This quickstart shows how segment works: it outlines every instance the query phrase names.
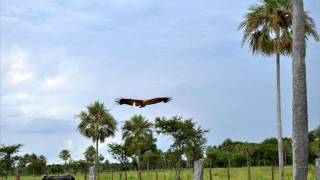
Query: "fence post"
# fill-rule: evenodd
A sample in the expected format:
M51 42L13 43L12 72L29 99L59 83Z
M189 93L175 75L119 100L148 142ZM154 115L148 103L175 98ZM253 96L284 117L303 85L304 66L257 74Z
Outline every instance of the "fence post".
M19 171L17 171L16 178L16 180L20 180L20 175Z
M316 172L317 180L320 180L320 158L319 158L314 161L316 161L315 165L316 163Z
M194 180L203 180L203 172L204 164L202 160L198 160L200 161L195 161L194 164Z

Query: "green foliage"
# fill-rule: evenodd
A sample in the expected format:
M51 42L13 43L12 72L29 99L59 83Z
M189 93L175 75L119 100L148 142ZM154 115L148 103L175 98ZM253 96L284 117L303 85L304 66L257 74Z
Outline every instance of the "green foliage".
M181 159L181 153L179 152L174 151L171 149L168 150L168 151L164 153L165 159L165 163L167 167L176 167L177 164L179 159Z
M92 139L94 143L95 142L97 141L104 142L107 137L113 137L115 134L117 122L114 118L105 107L103 103L97 101L87 106L87 111L82 111L78 116L81 120L80 125L79 123L78 128L81 134Z
M163 167L165 162L164 157L165 159L163 152L160 150L156 150L154 151L147 151L143 156L142 160L142 164L146 166L148 170L149 169L155 169Z
M99 142L103 143L104 142L106 138L115 136L116 129L117 123L113 116L108 112L110 111L106 109L103 103L97 101L87 106L87 111L81 111L81 112L78 116L81 120L80 124L78 125L78 129L83 136L93 139L91 140L96 143L96 149L94 165L96 169L98 169L100 164L99 162L102 157L103 159L103 156L99 156L98 150Z
M90 164L92 166L94 163L96 155L96 151L94 147L92 146L88 146L90 147L87 147L84 153L83 153L85 157L86 162ZM100 162L104 160L104 156L103 158L102 154L99 154L99 160Z
M242 44L248 43L251 50L253 54L261 54L269 56L274 54L278 54L287 55L291 54L292 48L292 5L290 0L261 0L260 3L254 6L250 7L249 12L245 16L244 20L239 24L239 29L243 29L243 37ZM319 40L319 35L317 34L314 22L310 16L305 12L305 20L306 40L308 36L313 36L314 40Z
M17 166L21 174L29 174L38 175L46 173L47 169L46 170L47 164L46 156L40 155L39 156L33 153L31 154L26 154L20 157Z
M59 175L63 173L63 166L60 164L52 164L47 166L48 172L50 174L54 174Z
M66 149L64 149L60 152L59 156L65 163L66 165L67 159L68 161L71 157L70 151Z
M208 132L208 130L203 129L202 130L200 126L196 127L196 124L190 119L184 120L180 117L175 116L170 119L166 119L165 117L160 118L160 117L156 118L155 122L155 126L157 133L171 136L173 141L171 148L177 153L181 154L184 152L192 157L192 161L199 159L203 156L202 152L204 150L207 139L204 134Z
M94 147L92 146L88 146L90 147L87 147L84 153L86 161L92 165L94 163L95 157L96 152Z
M152 131L153 124L149 122L146 118L140 115L134 115L130 120L126 121L125 122L122 128L123 132L123 136L122 137L125 142L125 144L129 147L133 154L134 153L140 153L142 154L147 151L153 148L154 150L155 146L155 141L157 140L153 138L153 134Z
M113 158L119 161L121 168L120 170L125 170L126 168L126 164L128 163L130 155L128 147L126 145L113 143L111 144L109 144L109 148L108 152L112 155Z
M134 161L136 160L138 168L139 169L140 169L140 165L143 154L148 151L152 150L156 150L156 143L155 145L156 140L153 136L152 130L153 124L149 122L146 118L140 115L135 115L129 120L125 121L125 122L122 128L123 132L123 139L125 144L129 149L129 154L131 154Z
M0 173L5 175L6 177L9 173L9 171L13 169L14 165L14 164L18 159L19 161L19 157L15 155L15 154L19 152L19 151L22 146L21 144L17 144L15 145L6 146L2 145L0 147L0 168L1 172Z

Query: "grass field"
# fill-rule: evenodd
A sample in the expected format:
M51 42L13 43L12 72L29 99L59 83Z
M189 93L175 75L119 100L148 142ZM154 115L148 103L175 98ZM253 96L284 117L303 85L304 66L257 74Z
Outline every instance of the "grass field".
M252 167L252 180L271 180L271 167ZM231 180L247 180L247 168L233 168L229 171L231 171ZM220 168L213 168L212 171L213 180L227 180L226 169ZM160 170L158 176L160 180L174 180L174 170ZM193 180L192 173L192 169L182 169L181 174L181 180ZM156 176L155 171L146 171L142 173L143 180L155 180ZM308 178L310 180L316 180L315 169L314 165L310 167ZM292 167L286 167L285 174L286 180L292 180ZM100 174L100 180L111 180L111 172L104 172ZM21 176L21 180L41 180L43 176L35 176L37 177L29 176ZM128 180L138 180L136 172L130 171L132 172L128 172ZM120 172L114 172L113 174L114 180L120 180ZM75 174L76 180L84 180L84 174ZM209 169L205 169L204 174L204 179L209 180ZM275 169L275 179L278 179L277 169ZM9 177L8 180L15 180L15 177Z

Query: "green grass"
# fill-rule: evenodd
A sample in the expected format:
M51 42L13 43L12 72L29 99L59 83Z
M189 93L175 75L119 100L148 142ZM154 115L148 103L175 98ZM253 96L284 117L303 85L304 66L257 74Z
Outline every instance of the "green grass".
M271 180L271 167L252 167L252 180ZM247 180L247 168L233 168L230 170L231 174L231 180ZM227 178L226 169L222 168L213 168L212 171L213 180L226 180ZM167 170L160 170L158 176L160 180L174 180L175 175L173 170ZM192 180L193 178L192 173L192 169L181 169L181 180ZM151 180L156 179L156 175L154 171L146 171L142 173L143 180ZM285 167L285 180L292 180L292 167ZM308 178L310 180L316 180L315 170L315 166L310 166ZM100 174L100 180L111 180L111 172L104 172ZM31 176L22 176L20 180L41 180L42 176L33 177ZM137 180L137 173L131 170L128 174L128 180ZM113 172L114 180L120 180L120 172ZM75 174L76 180L84 180L84 174ZM209 169L205 169L204 174L204 179L209 180ZM277 170L275 167L275 180L279 179ZM9 177L8 180L15 180L15 177Z

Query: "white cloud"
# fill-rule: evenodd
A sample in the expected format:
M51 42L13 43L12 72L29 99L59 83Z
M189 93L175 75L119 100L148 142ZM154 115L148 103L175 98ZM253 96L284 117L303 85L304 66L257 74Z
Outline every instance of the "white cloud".
M68 80L69 79L67 75L63 74L61 75L60 75L53 77L49 78L45 78L44 82L41 85L42 89L47 90L54 90L62 88L67 84Z
M26 93L18 93L15 95L16 99L22 99L20 100L25 99L30 99L31 97L31 95Z
M36 102L31 103L24 105L19 106L19 110L25 117L32 118L52 118L52 117L60 119L69 119L73 120L73 116L78 113L77 108L64 103L63 102L64 100L62 99L59 101L63 103L61 103L57 103L59 100L54 101L52 97L52 101L44 102L41 104L36 104Z
M19 48L15 48L12 52L5 60L5 62L9 64L9 71L8 73L10 78L10 82L15 85L23 82L26 81L32 80L33 76L33 74L30 69L26 62L26 60L27 56L25 52Z

